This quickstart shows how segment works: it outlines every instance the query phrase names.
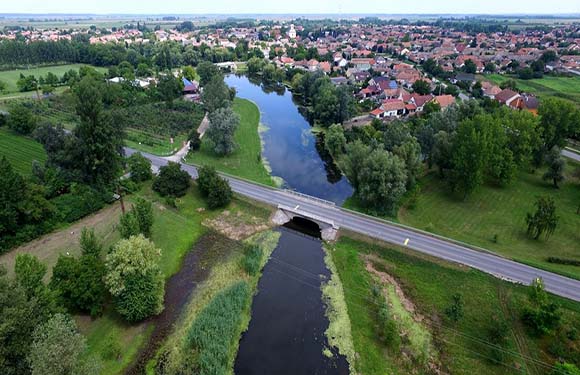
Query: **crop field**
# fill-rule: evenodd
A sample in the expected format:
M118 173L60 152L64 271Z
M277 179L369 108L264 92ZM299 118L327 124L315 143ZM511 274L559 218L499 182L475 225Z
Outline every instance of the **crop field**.
M0 128L0 157L5 156L15 169L20 173L24 175L30 175L32 170L32 161L37 160L43 165L46 159L46 154L41 144L40 144L31 138L22 136L4 128Z
M518 90L524 91L536 95L540 97L551 96L557 97L569 100L579 105L580 105L580 76L566 77L545 76L540 79L522 80L508 75L493 74L485 76L484 78L498 85L507 80L514 79L517 83Z

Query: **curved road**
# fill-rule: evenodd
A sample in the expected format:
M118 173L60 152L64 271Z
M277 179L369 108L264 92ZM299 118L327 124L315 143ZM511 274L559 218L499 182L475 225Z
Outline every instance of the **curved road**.
M540 277L544 280L546 289L554 294L580 302L580 280L576 280L538 269L483 251L478 251L462 245L451 240L407 228L391 223L343 209L320 201L315 198L311 200L283 190L268 187L227 176L223 176L228 179L233 191L237 193L253 199L273 206L282 205L293 207L299 206L301 211L305 211L331 220L340 227L371 237L402 246L408 238L407 247L414 250L439 258L469 266L503 279L528 285L534 279ZM166 159L146 153L141 154L150 159L154 167L159 167L168 163ZM193 178L197 178L197 171L194 166L183 164L182 168L188 172ZM134 150L126 148L126 155L133 154Z

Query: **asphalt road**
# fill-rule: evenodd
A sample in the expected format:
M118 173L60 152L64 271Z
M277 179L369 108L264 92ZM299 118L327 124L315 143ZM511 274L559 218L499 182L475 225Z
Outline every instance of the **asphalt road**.
M403 246L408 239L406 247L432 256L472 267L503 279L528 285L534 279L540 277L544 280L546 289L553 293L580 302L580 280L576 280L538 269L483 251L475 250L457 243L451 240L404 228L397 225L321 202L307 199L280 189L275 189L226 176L234 192L264 203L275 206L280 204L292 207L299 206L300 211L307 212L333 221L338 226L367 236ZM152 161L153 166L157 167L167 164L167 159L144 153L142 154ZM197 171L195 167L183 164L182 168L188 172L193 178L197 178ZM135 151L127 148L126 152L128 156Z
M566 149L562 150L562 155L566 157L570 158L576 161L580 162L580 154L576 153Z

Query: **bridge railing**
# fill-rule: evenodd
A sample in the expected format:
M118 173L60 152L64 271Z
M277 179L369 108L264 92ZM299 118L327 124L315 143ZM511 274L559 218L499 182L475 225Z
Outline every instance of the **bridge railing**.
M288 189L282 189L282 192L292 195L300 199L302 199L311 202L316 202L327 206L336 207L336 205L334 202L319 198L302 193L299 192L294 190Z

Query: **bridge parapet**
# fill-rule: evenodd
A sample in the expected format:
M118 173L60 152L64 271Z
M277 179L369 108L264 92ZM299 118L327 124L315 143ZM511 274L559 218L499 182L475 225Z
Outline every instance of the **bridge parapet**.
M337 236L339 227L333 221L311 213L295 208L283 205L278 205L278 209L272 218L272 221L277 225L283 225L290 221L295 217L301 217L313 221L320 227L322 239L326 241L334 241Z

